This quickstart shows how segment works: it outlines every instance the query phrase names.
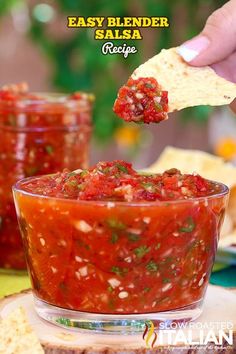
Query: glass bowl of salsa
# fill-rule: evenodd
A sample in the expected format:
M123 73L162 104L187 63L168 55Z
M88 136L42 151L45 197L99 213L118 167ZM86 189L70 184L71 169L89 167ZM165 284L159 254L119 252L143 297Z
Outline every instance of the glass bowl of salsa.
M12 186L17 180L31 176L58 172L66 168L73 169L78 167L86 168L88 163L88 150L91 128L91 115L93 96L85 93L79 92L70 95L60 94L38 94L30 93L26 84L5 86L0 91L0 267L22 269L26 268L23 249L12 196Z
M106 332L137 331L143 330L146 321L185 321L195 319L201 314L203 302L215 256L220 230L224 217L228 194L228 188L223 184L207 180L197 175L186 175L175 169L168 170L161 174L146 175L134 170L131 165L123 161L101 162L87 170L66 171L52 175L28 178L18 182L13 188L15 203L33 290L36 311L42 318L62 326Z

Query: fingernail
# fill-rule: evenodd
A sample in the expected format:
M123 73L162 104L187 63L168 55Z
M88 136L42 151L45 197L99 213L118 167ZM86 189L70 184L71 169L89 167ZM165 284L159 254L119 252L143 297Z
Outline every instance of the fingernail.
M189 62L196 58L196 57L208 47L210 43L209 39L205 36L199 36L187 42L186 42L177 48L177 51L182 57L186 62Z

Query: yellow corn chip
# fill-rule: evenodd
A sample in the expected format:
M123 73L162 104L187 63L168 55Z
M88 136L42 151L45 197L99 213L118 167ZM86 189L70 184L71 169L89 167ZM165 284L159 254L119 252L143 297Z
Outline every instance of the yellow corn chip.
M3 319L0 323L0 354L43 354L44 352L36 335L33 331L28 322L24 309L21 307L12 312L7 318Z
M223 159L202 151L196 150L191 150L176 148L169 146L167 146L163 151L155 163L145 170L145 172L152 173L160 173L171 168L177 168L183 173L191 173L195 172L205 178L226 184L230 189L230 195L228 209L227 207L224 223L221 232L221 238L220 242L226 238L229 243L234 239L234 243L236 243L236 233L232 233L234 228L236 227L236 167L229 163L225 163ZM225 246L226 241L222 242ZM229 239L228 235L232 235Z
M169 112L171 112L188 107L200 105L207 105L216 106L230 104L236 96L236 84L232 83L217 75L213 69L209 67L192 67L185 62L177 52L177 48L171 48L166 50L164 49L157 55L153 57L136 69L132 75L133 80L142 77L154 77L164 91L168 91L169 103Z
M175 168L179 169L183 173L191 173L195 172L201 175L202 177L224 183L230 188L236 185L236 169L233 165L229 163L225 163L223 159L202 151L196 150L183 149L167 146L163 151L155 163L150 166L146 171L155 173L162 172L166 170L171 168Z

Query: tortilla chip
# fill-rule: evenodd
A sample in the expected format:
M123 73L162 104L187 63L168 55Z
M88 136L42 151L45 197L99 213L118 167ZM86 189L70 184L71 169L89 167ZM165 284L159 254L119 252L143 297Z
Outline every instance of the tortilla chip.
M207 66L205 67L193 67L187 64L177 52L178 48L171 48L166 50L164 49L157 55L153 57L136 69L132 75L133 80L142 77L154 77L162 88L162 90L168 91L169 103L169 112L171 112L185 108L200 105L207 105L216 106L225 105L231 103L236 96L236 84L232 83L217 75L214 70Z
M227 235L219 240L219 245L217 245L221 248L228 247L234 245L236 245L236 229L233 230Z
M160 173L171 168L177 168L183 173L191 173L195 172L205 178L226 184L230 189L229 205L228 205L225 218L221 232L221 240L227 237L228 242L233 240L236 244L236 232L233 237L232 232L236 225L236 167L229 163L225 163L223 159L202 151L176 148L168 146L163 151L157 161L144 171L150 173ZM228 238L229 233L232 237Z
M156 162L149 167L146 171L155 173L162 172L166 170L171 168L175 168L179 169L183 173L191 173L195 172L201 175L202 177L220 182L226 184L230 188L236 185L236 169L233 165L229 163L225 163L223 159L202 151L196 150L191 150L176 148L169 146L167 146L163 151Z
M33 331L28 322L24 309L21 307L12 312L7 318L3 319L0 323L0 354L43 354L44 352L36 335Z

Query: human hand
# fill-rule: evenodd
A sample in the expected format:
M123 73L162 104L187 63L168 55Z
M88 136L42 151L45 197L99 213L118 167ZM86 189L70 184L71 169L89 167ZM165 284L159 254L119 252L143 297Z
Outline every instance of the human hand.
M202 66L209 65L221 76L228 80L236 83L236 0L231 0L224 5L224 6L217 10L209 17L203 30L199 35L181 45L178 49L179 53L185 61L194 66ZM230 105L232 110L236 113L236 98Z

